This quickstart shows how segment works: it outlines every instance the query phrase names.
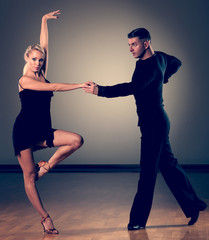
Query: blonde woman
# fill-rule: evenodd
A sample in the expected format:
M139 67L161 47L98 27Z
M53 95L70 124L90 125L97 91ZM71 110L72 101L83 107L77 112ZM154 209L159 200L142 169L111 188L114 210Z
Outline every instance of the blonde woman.
M46 78L48 62L48 30L47 21L51 19L57 19L60 13L60 9L56 11L51 12L43 16L42 19L40 37L40 44L35 44L28 47L24 55L26 63L23 71L23 75L19 80L19 95L21 102L21 110L16 119L13 129L13 143L15 152L23 172L25 191L30 201L33 206L41 216L41 224L43 225L44 231L49 234L58 234L59 232L54 227L52 220L42 203L37 190L35 182L45 174L52 168L82 146L83 140L80 135L70 132L61 130L53 129L51 125L50 108L50 102L54 91L68 91L81 88L86 84L50 83ZM33 152L48 147L59 147L55 153L47 162L41 161L37 166L34 161Z

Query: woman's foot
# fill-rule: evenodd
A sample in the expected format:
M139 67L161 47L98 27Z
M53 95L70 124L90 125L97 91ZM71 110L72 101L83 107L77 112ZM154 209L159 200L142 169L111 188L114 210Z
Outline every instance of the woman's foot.
M35 167L36 167L36 181L38 180L48 172L49 172L50 168L50 166L48 162L44 161L40 161Z
M46 232L48 234L59 234L59 231L55 229L52 221L49 215L45 216L47 217L42 217L41 221L42 227L43 225L44 232Z

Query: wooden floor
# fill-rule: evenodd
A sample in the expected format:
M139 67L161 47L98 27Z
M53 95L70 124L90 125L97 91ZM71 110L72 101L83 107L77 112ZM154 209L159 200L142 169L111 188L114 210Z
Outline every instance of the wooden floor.
M165 184L160 173L158 175L153 206L147 225L146 230L128 232L126 227L128 222L129 214L130 209L136 189L138 177L138 173L50 173L42 178L37 184L41 196L44 204L54 221L55 226L60 232L58 236L50 235L44 235L40 221L40 217L31 206L24 192L23 182L21 173L0 173L0 239L3 240L72 240L209 240L209 209L201 213L198 222L193 226L187 225L189 219L186 219L172 195ZM199 197L206 201L209 205L209 173L188 173L188 176Z

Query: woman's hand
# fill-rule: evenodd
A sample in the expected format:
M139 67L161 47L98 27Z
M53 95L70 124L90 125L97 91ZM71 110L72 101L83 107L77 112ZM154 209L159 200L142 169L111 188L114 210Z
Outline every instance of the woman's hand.
M44 20L53 19L57 19L59 14L61 14L60 10L56 10L56 11L51 12L44 15L42 19Z

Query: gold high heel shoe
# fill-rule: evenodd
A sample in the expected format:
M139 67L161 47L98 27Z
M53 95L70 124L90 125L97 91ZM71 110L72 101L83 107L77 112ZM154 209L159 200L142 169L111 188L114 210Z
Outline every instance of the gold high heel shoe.
M54 228L53 223L51 219L49 215L46 216L48 217L42 217L41 219L41 223L43 227L45 233L46 232L48 234L59 234L59 231ZM50 220L52 224L53 228L51 228L47 229L44 225L44 224L47 219L50 219Z

